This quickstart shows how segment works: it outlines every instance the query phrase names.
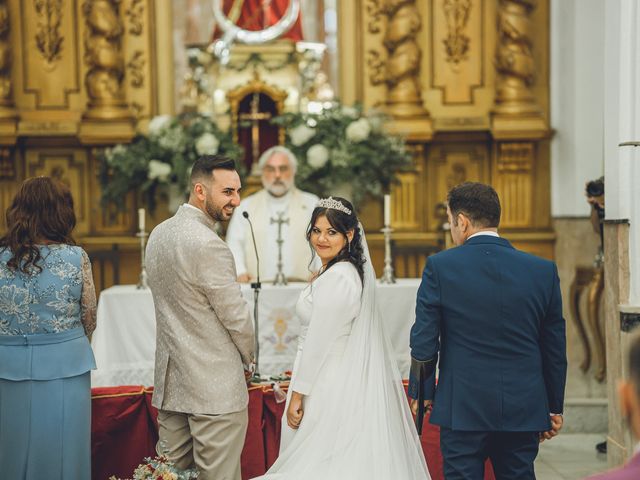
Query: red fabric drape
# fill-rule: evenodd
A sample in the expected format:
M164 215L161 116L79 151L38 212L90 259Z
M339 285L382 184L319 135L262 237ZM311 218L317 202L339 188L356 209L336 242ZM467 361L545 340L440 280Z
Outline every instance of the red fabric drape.
M283 17L289 5L289 0L271 0L268 4L268 9L263 9L264 0L240 0L242 3L241 13L236 23L240 28L253 31L262 30L265 25L270 26L275 24L279 19ZM287 38L297 42L303 40L303 34L301 24L302 11L289 31L284 34L281 38ZM223 10L225 15L229 16L232 6L236 0L225 0L223 3ZM213 34L213 39L220 38L221 34L220 29L215 28ZM267 17L265 20L265 12Z
M138 386L92 388L92 480L106 480L112 475L122 478L130 478L135 468L146 457L155 455L155 445L158 439L157 426L157 411L151 404L152 389ZM249 390L249 420L245 445L241 456L242 476L243 480L247 480L263 474L271 466L278 456L279 446L281 417L284 412L284 403L277 403L272 390L267 387L254 387ZM439 447L439 428L426 422L421 441L433 480L442 480L442 459ZM485 470L485 480L494 480L494 473L488 461Z

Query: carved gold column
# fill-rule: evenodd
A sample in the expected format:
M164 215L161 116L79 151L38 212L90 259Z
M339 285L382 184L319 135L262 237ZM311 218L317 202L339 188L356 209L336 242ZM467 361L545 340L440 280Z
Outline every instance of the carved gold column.
M531 13L536 6L538 0L499 0L497 24L498 32L498 40L496 56L496 69L497 73L495 105L492 114L492 130L497 138L524 137L529 138L545 136L548 130L542 111L536 101L531 88L535 78L535 66L532 52L533 48Z
M6 0L0 0L0 143L13 143L15 139L16 125L16 120L17 116L14 107L12 92L11 67L10 21L9 12Z
M124 30L119 14L120 0L86 0L82 7L85 20L85 35L84 39L85 52L84 59L88 69L85 79L85 83L88 99L87 110L84 115L81 136L85 142L94 143L104 140L105 143L119 139L125 140L133 135L133 118L125 100L124 83L125 65L122 45ZM105 130L105 126L111 127Z
M421 16L416 4L416 0L380 0L369 0L368 9L372 19L369 23L369 33L379 32L378 22L381 16L386 17L387 23L383 41L385 56L375 50L369 50L368 66L371 70L370 82L374 85L384 84L387 88L385 111L395 118L394 128L407 132L411 138L426 140L432 137L432 127L429 113L423 104L421 93L420 78L422 51L417 39L417 35L422 25Z

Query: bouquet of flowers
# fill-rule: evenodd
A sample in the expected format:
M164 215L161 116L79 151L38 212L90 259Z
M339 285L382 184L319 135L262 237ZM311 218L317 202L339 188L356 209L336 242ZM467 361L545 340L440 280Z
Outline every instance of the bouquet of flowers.
M144 458L145 463L141 464L135 469L132 479L119 479L114 476L110 477L109 480L190 480L197 479L198 475L197 471L193 469L187 470L179 470L173 463L168 461L164 456L152 458Z
M177 116L163 115L153 118L149 125L148 134L138 134L129 145L119 145L105 149L99 154L100 168L99 177L102 189L102 204L113 203L122 211L127 192L139 189L145 197L149 209L153 212L160 187L169 187L183 197L188 187L191 166L199 156L206 154L222 154L239 161L242 155L242 149L234 143L230 132L223 132L210 117L199 114L190 113ZM238 168L243 167L238 162Z
M287 133L287 147L291 149L298 159L297 185L303 189L321 195L329 194L337 185L348 184L352 187L352 199L357 205L366 194L380 199L394 181L396 172L410 165L411 158L401 137L389 134L383 129L386 118L380 113L372 112L365 115L360 106L348 107L337 104L321 113L288 113L275 118L272 122L285 126Z

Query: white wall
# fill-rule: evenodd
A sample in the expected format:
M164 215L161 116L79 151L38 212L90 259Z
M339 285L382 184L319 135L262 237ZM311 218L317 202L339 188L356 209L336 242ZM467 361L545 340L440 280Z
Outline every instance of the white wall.
M555 131L551 149L552 187L552 216L589 216L589 210L584 194L585 182L600 177L604 172L603 155L604 63L604 46L605 28L604 24L605 4L610 3L602 0L551 0L551 126Z
M640 305L640 147L618 147L619 143L629 141L640 141L640 0L607 0L607 9L605 13L606 34L605 39L605 101L604 122L605 182L605 211L607 220L616 220L627 219L630 224L629 253L630 275L630 305Z

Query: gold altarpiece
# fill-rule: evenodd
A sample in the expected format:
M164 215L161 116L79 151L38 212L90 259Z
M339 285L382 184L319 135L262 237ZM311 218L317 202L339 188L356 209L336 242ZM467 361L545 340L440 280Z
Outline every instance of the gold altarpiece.
M503 202L502 233L519 248L552 258L554 238L550 219L549 112L549 0L354 0L338 2L339 96L344 104L359 102L366 107L383 107L394 119L390 127L406 135L414 158L413 168L400 174L399 183L393 187L393 220L398 276L416 275L421 261L401 262L403 256L445 247L443 206L448 188L464 180L476 180L494 184ZM136 283L139 267L135 236L135 195L129 197L127 212L115 216L101 207L96 148L129 140L154 115L173 112L174 105L171 0L0 0L0 211L5 211L19 183L26 177L45 174L57 176L70 185L75 196L78 217L77 240L90 251L119 249L121 283ZM363 223L367 225L376 268L382 267L381 204L370 200L362 209ZM169 212L160 208L150 224L159 223ZM106 285L115 281L107 275Z

